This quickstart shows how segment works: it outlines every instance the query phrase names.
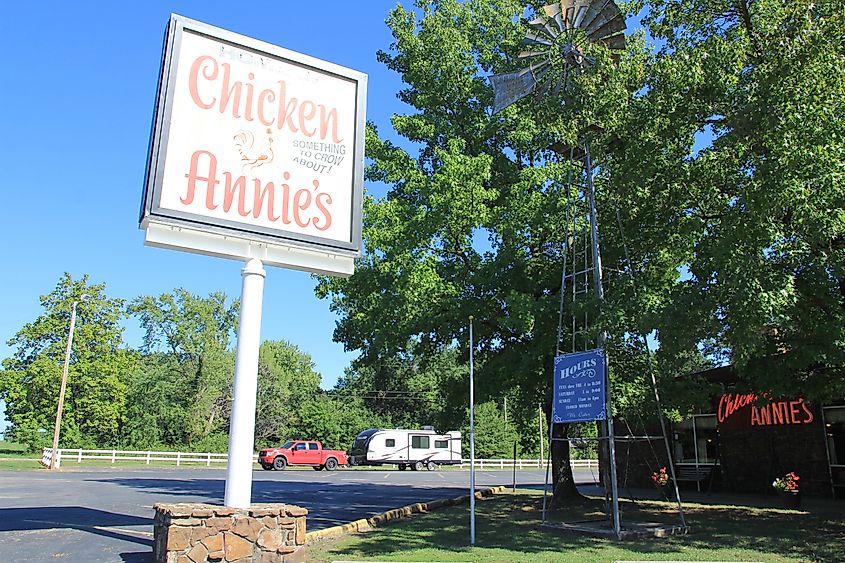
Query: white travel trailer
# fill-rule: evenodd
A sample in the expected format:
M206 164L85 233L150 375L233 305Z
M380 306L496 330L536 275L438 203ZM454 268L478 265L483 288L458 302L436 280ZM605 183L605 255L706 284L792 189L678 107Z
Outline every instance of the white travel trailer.
M429 427L419 430L389 429L370 429L362 431L356 438L349 455L349 465L375 465L396 464L401 471L408 467L414 470L434 470L439 465L462 463L461 450L461 433L456 431L439 434Z

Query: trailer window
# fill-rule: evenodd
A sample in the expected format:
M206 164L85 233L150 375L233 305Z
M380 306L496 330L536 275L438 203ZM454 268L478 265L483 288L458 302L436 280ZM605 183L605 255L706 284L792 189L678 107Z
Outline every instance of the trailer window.
M386 439L385 446L388 447L395 447L395 439Z
M446 440L435 440L435 448L442 449L448 449L448 441Z
M427 449L430 447L429 436L412 436L412 442L411 447L415 449Z

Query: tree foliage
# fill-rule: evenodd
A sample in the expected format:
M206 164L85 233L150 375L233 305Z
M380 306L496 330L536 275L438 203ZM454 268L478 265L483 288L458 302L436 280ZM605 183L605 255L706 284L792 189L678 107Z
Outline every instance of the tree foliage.
M119 323L125 317L122 300L106 297L104 284L90 284L86 275L76 281L66 272L51 293L40 297L43 313L31 323L27 323L7 344L14 349L12 356L3 361L4 370L0 376L0 397L6 404L6 415L10 423L8 436L36 448L50 444L55 421L62 370L73 302L77 301L77 314L61 425L62 443L67 447L110 445L117 441L125 416L127 373L135 367L136 355L121 348L123 330Z
M255 438L258 445L278 445L295 436L303 428L303 406L314 400L319 391L320 375L314 371L314 364L310 356L300 351L297 347L283 341L266 341L260 346L256 414Z
M136 384L142 387L163 385L176 391L175 395L146 397L153 405L137 404L138 412L160 412L168 418L174 415L163 413L161 402L174 403L175 410L182 419L182 435L179 442L190 444L203 440L213 432L227 432L231 398L231 385L234 367L234 355L230 349L236 326L239 302L228 303L225 294L216 291L207 297L199 297L180 288L157 297L143 296L137 298L129 305L129 312L138 318L145 333L142 351L148 354L157 352L156 371L161 376L151 380L146 373L140 373ZM145 395L141 393L134 395L143 402Z
M838 2L656 0L646 3L645 27L663 45L649 60L642 89L629 100L616 134L621 141L606 157L615 196L633 235L631 243L640 276L649 279L653 261L668 255L690 275L662 289L650 323L659 330L662 359L673 366L692 350L703 350L716 360L735 362L748 389L780 395L801 393L816 400L845 395L843 380L845 291L845 125L839 117L845 110L845 46L839 39L845 32L845 17Z
M486 75L515 70L523 64L517 57L524 31L520 1L419 2L419 10L396 7L387 19L395 39L390 52L379 52L379 59L408 85L397 96L411 108L408 115L395 115L391 121L397 133L413 143L399 146L379 136L375 128L368 129L366 179L390 186L385 199L365 201L364 235L366 251L350 279L323 280L317 292L332 299L332 307L341 317L334 337L362 353L360 362L375 369L408 353L408 342L413 343L415 357L431 356L458 344L460 358L468 358L468 317L474 316L477 347L477 401L482 403L508 396L514 405L514 421L520 429L534 428L537 403L550 404L549 386L557 325L566 219L568 163L550 148L554 142L574 142L579 130L597 121L606 128L620 120L616 109L637 87L645 57L637 40L616 68L608 52L599 48L589 51L596 63L590 71L575 77L579 93L562 105L559 99L529 99L492 116L492 92ZM572 485L570 471L559 474ZM562 450L559 463L566 463L566 452Z

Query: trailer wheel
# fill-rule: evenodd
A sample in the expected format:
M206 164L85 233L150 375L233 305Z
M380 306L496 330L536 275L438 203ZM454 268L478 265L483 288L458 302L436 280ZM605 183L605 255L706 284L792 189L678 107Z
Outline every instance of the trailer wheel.
M432 471L436 470L437 468L437 466L435 462L431 461L429 461L426 465L427 470Z
M413 466L413 470L417 471L421 471L424 469L425 465L422 461L417 461Z
M280 471L285 469L287 465L287 460L283 457L279 456L274 459L273 464L273 468Z
M334 458L328 458L325 463L325 469L328 471L332 471L336 470L338 466L338 461Z
M398 470L403 471L406 469L406 464L402 463L401 463L399 464L398 465Z

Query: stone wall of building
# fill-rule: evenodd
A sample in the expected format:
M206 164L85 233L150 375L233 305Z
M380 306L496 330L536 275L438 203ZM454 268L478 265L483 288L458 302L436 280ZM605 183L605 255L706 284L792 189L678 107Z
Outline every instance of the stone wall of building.
M154 558L157 563L199 563L207 561L217 561L231 563L297 562L302 560L302 548L306 540L306 508L282 504L256 504L247 509L237 509L198 503L158 504L154 506L155 513L154 528Z

